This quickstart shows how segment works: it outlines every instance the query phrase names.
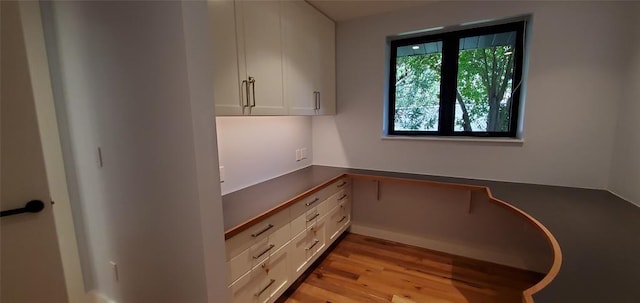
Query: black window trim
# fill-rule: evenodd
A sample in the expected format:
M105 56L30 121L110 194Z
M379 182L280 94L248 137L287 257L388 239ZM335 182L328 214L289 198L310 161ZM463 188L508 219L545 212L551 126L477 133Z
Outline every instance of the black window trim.
M526 27L526 20L501 24L465 29L433 34L426 34L422 36L390 40L389 77L389 84L387 106L387 136L426 136L477 137L497 138L504 137L518 138L518 124L520 120L520 110L522 90L522 82L524 58L524 43ZM509 132L477 132L453 131L455 124L455 92L457 85L459 39L467 37L515 31L516 35L512 99ZM443 59L442 66L440 94L439 131L407 131L394 129L395 107L395 89L397 47L433 42L443 41L442 57ZM455 42L444 43L447 40L455 40Z

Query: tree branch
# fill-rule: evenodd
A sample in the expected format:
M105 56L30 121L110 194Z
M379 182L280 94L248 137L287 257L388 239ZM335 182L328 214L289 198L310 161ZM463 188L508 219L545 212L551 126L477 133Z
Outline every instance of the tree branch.
M513 55L511 55L507 61L507 62L504 68L504 74L505 76L499 88L499 94L498 96L502 99L506 90L508 83L511 78L513 74L513 68L509 68L513 65Z
M489 92L490 87L489 70L489 66L487 58L486 49L482 49L483 61L483 66L484 74L481 74L481 78L482 78L488 94L490 94L490 90Z
M464 131L471 132L472 130L470 123L470 119L467 108L463 101L463 97L462 96L458 90L456 90L457 99L456 97L456 99L462 110L463 114L463 127Z

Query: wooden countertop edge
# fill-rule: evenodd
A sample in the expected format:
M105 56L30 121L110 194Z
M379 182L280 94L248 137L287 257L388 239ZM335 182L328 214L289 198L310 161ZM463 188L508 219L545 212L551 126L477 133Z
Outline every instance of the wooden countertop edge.
M262 213L236 226L225 231L225 240L230 238L256 224L262 220L308 197L315 192L324 188L329 185L333 182L345 176L345 174L341 173L314 187Z
M484 186L460 184L443 182L425 180L409 179L398 177L393 177L369 175L362 174L346 173L345 175L356 178L375 180L383 180L406 183L417 183L426 184L430 186L446 187L450 188L472 190L481 190L485 191L490 200L498 205L518 214L544 234L553 252L554 258L552 266L543 279L531 287L523 291L523 303L534 303L533 295L544 288L553 281L558 274L562 263L562 252L559 243L553 234L541 223L536 219L530 215L509 203L494 197L489 187Z
M529 214L510 204L494 197L489 187L485 187L486 192L490 199L492 201L507 208L523 217L538 229L544 234L553 252L553 262L551 267L542 280L531 287L523 291L523 303L534 303L533 295L543 289L552 282L559 273L562 263L562 252L559 243L553 234L540 222Z
M481 190L486 192L491 201L514 212L522 217L545 235L553 252L554 256L553 264L543 279L531 287L523 291L523 303L534 303L533 295L543 289L553 281L558 274L562 263L562 254L560 246L554 235L541 223L536 219L530 215L509 203L494 197L489 187L484 186L460 184L425 180L411 179L399 177L393 177L353 173L346 172L339 174L316 186L246 221L235 227L225 231L225 240L230 238L239 233L254 225L265 218L276 213L309 196L315 192L322 189L337 180L345 176L362 179L389 181L407 183L418 183L433 186L470 190Z

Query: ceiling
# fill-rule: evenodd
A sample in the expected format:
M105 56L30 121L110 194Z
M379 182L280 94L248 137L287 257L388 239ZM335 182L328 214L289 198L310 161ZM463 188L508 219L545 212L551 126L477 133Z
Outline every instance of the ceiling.
M424 5L434 1L435 0L414 0L410 1L402 0L393 1L387 0L306 0L311 4L330 18L337 22L393 11L416 6Z

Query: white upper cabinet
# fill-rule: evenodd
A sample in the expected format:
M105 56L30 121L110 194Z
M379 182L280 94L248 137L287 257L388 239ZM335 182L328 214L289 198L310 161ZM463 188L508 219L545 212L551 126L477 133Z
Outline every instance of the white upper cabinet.
M236 19L240 68L240 78L247 80L249 96L248 107L251 115L287 115L287 109L283 95L282 9L283 3L279 1L236 1ZM242 61L246 62L243 67Z
M214 100L217 115L302 115L335 114L335 24L304 1L251 1L209 0L209 12L213 45L214 75Z
M282 36L282 1L249 1L211 0L208 2L213 48L214 74L214 100L217 115L286 115L288 111L283 97Z
M233 1L227 0L208 1L210 28L213 37L212 44L214 71L214 81L213 85L214 93L215 110L217 115L243 115L246 108L246 98L242 95L241 80L239 74L239 68L238 51L236 35L235 6Z
M296 1L285 1L284 6L283 30L284 56L284 96L289 108L289 115L336 114L335 27L335 23L303 0Z

